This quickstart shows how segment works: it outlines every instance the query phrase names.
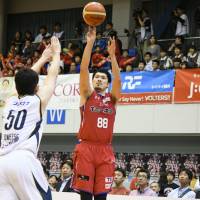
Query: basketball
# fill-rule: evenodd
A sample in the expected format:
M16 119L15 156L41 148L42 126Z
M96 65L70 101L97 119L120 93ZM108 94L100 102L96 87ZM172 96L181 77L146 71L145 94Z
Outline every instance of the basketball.
M104 7L101 3L95 2L90 2L84 6L83 13L83 18L86 24L88 24L90 26L97 26L103 23L106 17L106 12Z

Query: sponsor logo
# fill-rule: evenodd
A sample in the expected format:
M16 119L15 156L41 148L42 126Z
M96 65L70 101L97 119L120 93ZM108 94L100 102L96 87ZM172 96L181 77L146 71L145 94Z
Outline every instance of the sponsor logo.
M90 106L90 111L93 112L101 113L108 114L112 114L113 112L113 110L109 108L103 108L92 106Z
M139 75L135 75L137 76L125 76L124 81L122 85L122 90L129 89L129 90L133 90L137 87L135 86L140 86L142 84L142 80L143 76Z
M85 181L89 181L89 176L83 175L78 174L78 179L81 180Z
M200 93L200 85L196 84L193 82L190 83L189 95L186 97L189 99L193 98L193 96L195 93L197 93L195 94Z
M47 110L47 124L65 124L65 119L66 113L65 115L66 111L64 110L60 110L61 109L57 110Z
M2 136L2 143L1 148L4 148L19 141L19 134L5 134L3 135Z

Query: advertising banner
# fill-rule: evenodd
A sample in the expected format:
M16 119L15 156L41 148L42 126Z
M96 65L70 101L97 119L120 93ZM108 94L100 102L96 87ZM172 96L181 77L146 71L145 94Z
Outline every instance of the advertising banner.
M172 103L173 90L174 80L175 71L173 70L169 70L167 71L163 71L147 72L143 71L141 72L121 73L122 87L121 94L122 92L121 97L119 101L120 104L153 104Z
M192 69L190 70L177 70L176 73L175 86L174 99L174 103L185 103L200 102L200 69Z

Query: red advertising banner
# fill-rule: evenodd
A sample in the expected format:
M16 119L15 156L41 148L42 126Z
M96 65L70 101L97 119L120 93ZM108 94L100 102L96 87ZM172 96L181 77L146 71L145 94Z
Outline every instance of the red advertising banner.
M174 99L174 103L185 103L200 102L200 69L193 69L189 70L176 70L175 87Z
M160 92L151 93L153 92L149 93L137 93L121 94L121 96L118 103L121 104L125 105L126 103L127 105L134 104L159 104L172 103L172 92L164 92L166 93Z

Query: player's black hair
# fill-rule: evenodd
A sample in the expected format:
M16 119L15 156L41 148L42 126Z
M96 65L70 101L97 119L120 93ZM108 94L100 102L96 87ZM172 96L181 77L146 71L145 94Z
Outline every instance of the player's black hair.
M99 72L99 73L103 73L106 74L106 75L108 79L108 83L111 83L112 79L111 75L107 70L103 69L98 69L93 73L92 78L93 79L95 75L95 74Z
M38 74L34 71L31 69L25 68L27 69L21 69L16 73L15 77L15 81L16 89L18 93L18 95L22 96L27 95L33 95L35 92L35 90L39 80Z

